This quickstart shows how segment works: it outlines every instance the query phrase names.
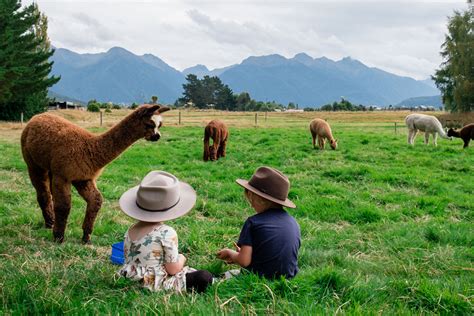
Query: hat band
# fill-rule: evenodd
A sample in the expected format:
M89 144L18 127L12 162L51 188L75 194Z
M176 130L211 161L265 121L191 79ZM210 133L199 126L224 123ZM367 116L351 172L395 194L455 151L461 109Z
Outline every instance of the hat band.
M163 209L151 210L153 209L148 209L142 206L138 203L138 200L136 200L136 205L140 208L145 211L152 212L164 212L169 210L174 207L180 202L180 197L177 202L171 206L167 208Z

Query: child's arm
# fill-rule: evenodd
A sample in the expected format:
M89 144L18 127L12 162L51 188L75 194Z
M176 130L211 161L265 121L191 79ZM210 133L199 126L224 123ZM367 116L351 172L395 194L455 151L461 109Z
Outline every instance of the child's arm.
M182 270L184 266L186 261L186 257L184 256L185 255L179 254L177 262L167 263L164 264L165 269L168 274L170 275L174 275L181 271Z
M241 248L237 247L237 251L233 251L233 250L227 248L220 250L217 254L218 258L223 260L227 262L228 263L235 263L239 265L244 268L250 265L251 261L252 253L252 247L247 245L243 245Z

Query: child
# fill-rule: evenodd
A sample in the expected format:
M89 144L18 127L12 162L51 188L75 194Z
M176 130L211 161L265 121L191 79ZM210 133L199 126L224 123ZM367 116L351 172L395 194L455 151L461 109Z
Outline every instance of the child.
M185 265L186 259L184 255L178 253L178 239L175 230L162 222L183 216L191 210L196 200L196 193L190 185L180 181L172 174L162 171L152 171L146 175L139 185L128 190L120 197L120 205L122 212L139 221L128 229L125 235L124 248L125 263L118 273L125 277L142 282L143 286L153 291L166 290L173 290L177 292L184 290L194 290L202 293L212 282L212 275L207 271L201 270L197 271Z
M277 278L281 276L288 278L294 277L298 271L297 258L300 245L300 229L295 219L284 210L283 206L295 209L294 203L287 199L290 184L288 178L279 171L269 167L259 167L249 181L238 179L237 183L245 188L245 195L250 204L257 214L250 217L244 223L235 251L225 248L218 252L218 257L228 263L235 263L248 270L266 278Z

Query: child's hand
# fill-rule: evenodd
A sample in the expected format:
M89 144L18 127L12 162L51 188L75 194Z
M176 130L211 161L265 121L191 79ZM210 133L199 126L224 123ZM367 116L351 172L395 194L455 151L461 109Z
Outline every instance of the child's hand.
M236 252L230 249L226 248L221 250L217 253L217 257L222 260L229 264L233 263L233 255L237 253Z
M233 243L235 247L237 252L240 252L241 248L236 244L238 243L233 242Z

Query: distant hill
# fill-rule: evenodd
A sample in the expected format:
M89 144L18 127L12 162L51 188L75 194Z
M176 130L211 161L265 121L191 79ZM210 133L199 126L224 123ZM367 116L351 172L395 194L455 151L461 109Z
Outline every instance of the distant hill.
M338 61L334 61L324 57L315 59L305 54L298 54L289 60L279 55L273 55L257 57L250 57L239 64L221 74L220 78L236 92L248 91L253 98L260 100L273 100L283 103L294 102L304 106L319 106L339 100L343 97L353 103L359 104L388 106L390 104L395 104L407 98L426 95L431 95L439 93L437 89L430 87L411 78L398 76L378 69L368 67L359 61L347 57Z
M443 106L442 99L440 95L435 95L437 96L426 96L409 98L398 103L397 106L415 107L416 106L432 106L436 108Z
M56 101L65 102L72 102L76 104L86 105L86 102L65 96L61 95L51 91L48 91L48 97L53 99L53 97Z
M138 56L122 48L114 47L105 53L93 54L78 54L65 49L57 49L52 59L54 61L52 73L56 75L61 75L61 80L51 88L53 92L86 101L96 99L102 102L112 101L118 103L147 102L153 94L159 96L159 101L167 103L173 103L182 94L182 85L185 81L182 73L169 66L159 58L149 54Z
M61 80L50 91L86 102L92 98L103 102L112 101L118 103L147 102L152 95L157 95L162 102L171 103L182 95L182 85L187 74L194 73L199 77L208 76L219 76L224 83L228 84L235 93L248 92L253 99L260 101L274 101L284 104L291 102L304 106L318 107L344 98L355 104L387 106L397 104L408 98L439 94L438 90L427 82L417 81L411 78L398 76L376 68L369 67L360 62L349 57L334 61L325 57L314 58L304 53L297 54L292 58L286 58L277 54L265 56L250 56L239 64L212 70L203 65L194 66L180 72L167 64L159 58L150 54L138 56L122 48L115 47L104 53L94 54L78 54L65 49L57 49L53 57L53 74L61 76Z

